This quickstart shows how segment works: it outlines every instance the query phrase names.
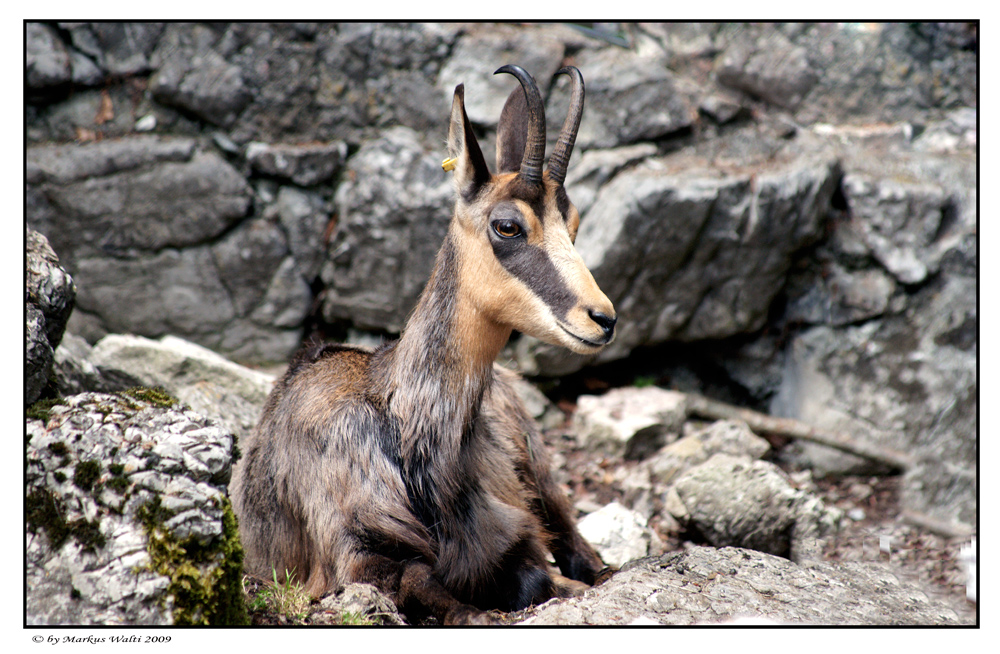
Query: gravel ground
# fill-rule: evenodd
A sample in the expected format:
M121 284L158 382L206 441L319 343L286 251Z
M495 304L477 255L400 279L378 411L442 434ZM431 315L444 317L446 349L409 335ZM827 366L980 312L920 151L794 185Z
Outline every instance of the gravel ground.
M899 502L899 478L895 476L875 477L848 476L813 481L808 471L786 470L801 487L820 496L826 504L841 508L847 516L838 535L825 542L824 559L830 561L877 561L887 565L898 578L918 583L928 595L945 603L956 612L963 621L976 622L978 605L966 598L966 574L959 561L960 547L970 544L966 538L948 538L904 521ZM609 459L575 447L572 434L565 430L552 430L546 435L551 447L560 449L565 460L559 478L566 484L577 507L593 508L616 500L630 506L629 494L621 488L620 481L636 463ZM649 522L669 551L683 548L684 534L677 533L675 522L654 515Z

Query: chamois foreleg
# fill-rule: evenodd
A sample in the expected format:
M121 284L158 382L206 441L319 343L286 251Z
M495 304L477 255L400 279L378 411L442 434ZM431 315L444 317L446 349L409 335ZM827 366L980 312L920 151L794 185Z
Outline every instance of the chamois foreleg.
M540 434L532 421L523 432L528 455L525 461L525 476L534 484L536 496L531 505L531 509L540 519L551 536L549 548L561 573L570 579L593 585L606 579L608 569L590 544L582 537L577 528L567 496L552 477L550 459Z
M515 460L518 475L526 488L530 489L529 509L539 518L551 538L548 547L564 577L591 585L602 582L607 578L609 571L591 545L582 537L577 529L572 510L565 492L554 480L551 473L551 459L535 422L526 412L510 381L507 371L498 371L499 377L490 400L491 416L511 438L517 453Z
M419 561L398 561L379 554L368 553L357 556L354 568L354 580L361 583L370 583L390 597L399 609L411 619L432 615L445 625L461 625L494 624L494 620L486 613L470 605L460 602L448 591L434 575L431 566Z

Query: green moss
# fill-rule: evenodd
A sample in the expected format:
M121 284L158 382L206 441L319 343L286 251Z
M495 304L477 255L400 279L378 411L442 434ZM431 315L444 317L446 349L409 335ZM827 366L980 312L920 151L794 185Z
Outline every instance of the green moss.
M357 625L369 626L378 624L375 620L359 613L345 612L340 617L339 624L346 625L352 625L359 626Z
M181 541L163 527L163 523L173 517L173 512L163 506L158 496L137 510L137 517L148 535L149 569L171 580L166 593L174 598L173 618L176 625L245 625L249 623L241 586L243 559L243 550L239 541L237 523L228 499L222 500L223 518L223 534L204 546L192 537Z
M80 519L69 523L70 533L83 549L89 551L95 551L104 547L106 543L106 538L100 531L98 522L90 522L84 519Z
M55 455L64 457L68 455L69 451L68 446L63 442L59 441L48 444L48 449Z
M28 529L34 534L41 530L47 535L50 546L53 550L59 549L65 542L69 535L69 528L64 514L65 510L59 498L49 491L42 489L34 489L26 498L26 521Z
M68 522L65 517L65 507L59 498L49 490L35 489L26 497L26 520L28 529L34 534L41 530L47 535L50 546L54 551L60 549L71 535L85 550L92 551L103 547L106 543L104 535L100 532L98 523L88 521L84 518Z
M143 401L156 407L163 408L168 408L173 406L178 403L177 399L169 394L165 389L158 387L151 388L143 387L133 387L119 393L120 397Z
M73 481L76 486L85 491L89 492L94 489L94 486L100 476L101 471L99 462L95 460L79 461L74 468Z
M108 466L108 470L110 477L105 483L106 487L122 495L124 495L130 484L124 473L125 469L124 465L119 463L113 463Z
M51 398L38 401L29 406L25 413L28 419L40 420L47 423L52 407L59 405L64 405L65 401L60 398Z
M124 495L130 484L127 478L123 476L111 477L106 483L105 486L120 495Z
M67 477L62 471L57 470L54 474L55 481L60 484L66 481Z

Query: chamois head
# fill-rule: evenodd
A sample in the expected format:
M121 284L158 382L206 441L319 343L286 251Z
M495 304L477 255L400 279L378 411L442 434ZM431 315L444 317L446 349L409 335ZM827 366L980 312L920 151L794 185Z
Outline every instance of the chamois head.
M461 291L473 309L489 320L580 353L595 353L614 339L615 309L597 284L573 245L581 216L567 196L563 183L583 111L584 87L582 76L574 66L561 69L557 74L567 74L572 80L572 97L569 111L546 170L542 171L545 146L545 118L542 98L533 78L519 66L507 65L495 72L512 74L521 84L509 96L501 114L497 136L495 176L488 168L464 108L464 85L455 88L448 139L449 168L453 167L457 201L450 234L463 262Z

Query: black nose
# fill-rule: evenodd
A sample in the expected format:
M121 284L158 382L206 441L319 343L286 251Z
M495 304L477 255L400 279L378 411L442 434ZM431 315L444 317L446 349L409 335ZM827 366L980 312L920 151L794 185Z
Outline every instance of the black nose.
M609 316L598 311L588 310L589 317L600 326L604 332L606 336L610 337L613 333L617 320L617 316Z

